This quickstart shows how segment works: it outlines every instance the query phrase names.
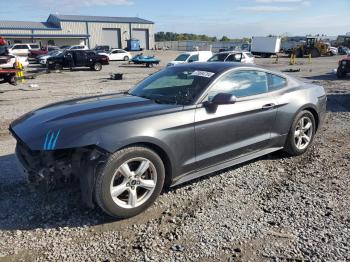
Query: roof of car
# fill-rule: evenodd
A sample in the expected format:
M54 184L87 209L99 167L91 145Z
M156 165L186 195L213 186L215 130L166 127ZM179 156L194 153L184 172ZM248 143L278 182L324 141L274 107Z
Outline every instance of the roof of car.
M243 53L251 53L249 51L243 50L233 50L229 51L223 51L216 54L228 54Z
M208 53L212 53L212 51L187 51L189 52L180 53L183 54L188 54L192 55L193 54Z
M193 63L188 63L176 65L176 67L180 67L189 68L197 70L206 71L217 73L223 72L232 68L245 67L256 67L255 65L251 64L244 64L237 62L232 62L228 63L222 62L197 62Z

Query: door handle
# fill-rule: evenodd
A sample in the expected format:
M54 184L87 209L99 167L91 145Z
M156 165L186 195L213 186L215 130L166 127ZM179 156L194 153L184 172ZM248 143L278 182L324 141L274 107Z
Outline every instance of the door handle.
M267 104L262 106L262 110L266 110L271 109L275 107L275 104L273 103L269 103L271 104Z

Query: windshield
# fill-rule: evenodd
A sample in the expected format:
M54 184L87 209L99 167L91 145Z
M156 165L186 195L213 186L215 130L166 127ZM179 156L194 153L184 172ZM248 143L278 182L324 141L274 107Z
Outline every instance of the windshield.
M192 103L202 92L208 85L216 73L188 68L171 67L163 70L147 78L130 91L129 94L150 99L158 103L172 104L187 105Z
M56 56L62 53L62 51L56 50L52 51L51 51L47 54L50 56Z
M226 57L227 59L228 54L226 53L222 53L220 54L216 54L207 61L209 62L224 61L225 61Z
M178 56L175 60L176 61L186 61L190 55L188 54L182 54Z

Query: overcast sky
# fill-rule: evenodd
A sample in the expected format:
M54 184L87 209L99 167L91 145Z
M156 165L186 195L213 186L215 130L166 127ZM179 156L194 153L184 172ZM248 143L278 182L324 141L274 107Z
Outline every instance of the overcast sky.
M156 31L166 31L194 33L220 37L224 35L231 37L256 36L261 35L289 33L289 35L322 34L333 36L350 32L350 0L241 0L59 0L18 0L14 1L0 0L0 20L41 21L45 21L50 13L91 15L112 16L136 16L154 21L156 25Z

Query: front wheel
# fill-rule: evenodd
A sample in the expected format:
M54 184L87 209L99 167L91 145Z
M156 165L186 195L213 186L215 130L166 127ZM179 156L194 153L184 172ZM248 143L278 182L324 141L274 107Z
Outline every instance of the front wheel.
M305 153L312 143L315 135L316 129L315 119L312 113L305 110L298 113L293 122L292 126L288 135L284 150L288 153L293 156L301 155L301 154Z
M129 57L127 56L125 56L124 59L124 61L129 61Z
M63 68L64 67L60 64L57 64L57 63L53 65L48 67L49 69L50 67L53 68L55 70L62 70Z
M102 64L98 62L96 62L93 66L93 70L96 71L101 71L102 69Z
M104 167L97 174L95 189L95 198L97 203L102 210L113 217L120 218L128 218L136 215L144 211L153 203L160 193L163 187L165 175L165 171L163 163L159 156L152 150L146 147L128 147L113 154L108 160Z

